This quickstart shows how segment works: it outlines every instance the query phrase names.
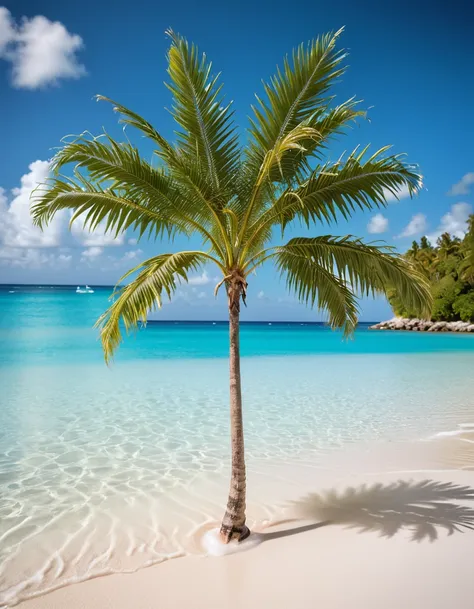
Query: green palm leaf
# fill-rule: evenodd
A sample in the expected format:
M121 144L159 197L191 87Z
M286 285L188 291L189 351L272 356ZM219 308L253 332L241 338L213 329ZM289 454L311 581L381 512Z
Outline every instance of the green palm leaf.
M335 50L336 40L343 30L342 29L334 34L327 34L318 38L306 45L301 45L293 52L292 61L285 57L283 70L277 69L276 75L272 77L269 84L264 84L267 100L258 100L258 106L253 108L255 116L251 121L250 135L251 139L248 152L249 161L260 167L266 154L282 139L298 125L303 124L313 128L312 120L317 119L317 114L327 102L324 97L333 82L344 73L345 69L341 64L345 57L345 52Z
M145 136L158 145L158 155L162 157L166 162L171 163L177 152L167 140L147 121L142 117L136 113L122 105L107 97L102 95L96 95L96 101L106 101L112 104L115 112L119 113L123 117L118 121L125 125L129 125L142 132Z
M276 248L277 255L283 251L290 252L303 258L308 258L313 262L330 272L334 272L343 282L353 290L362 295L374 295L382 293L388 289L395 289L402 297L404 304L411 309L418 311L421 316L429 315L432 300L429 284L424 277L405 259L394 252L393 248L382 245L366 244L359 239L349 236L342 237L326 236L322 236L314 238L298 238L292 239L282 248Z
M238 139L232 118L231 103L223 107L222 86L218 82L220 76L211 76L212 64L207 61L205 54L200 55L196 46L188 43L185 39L169 30L168 34L173 41L168 54L169 65L168 72L172 81L168 86L174 97L173 116L182 129L177 135L180 150L190 157L200 160L208 181L212 186L217 197L227 191L237 170L238 156Z
M188 251L170 254L163 254L152 258L142 263L128 272L121 278L119 283L136 273L139 273L128 285L115 291L113 296L114 301L110 308L100 317L96 325L99 329L105 357L108 362L122 340L122 334L120 324L121 320L127 332L137 327L140 321L146 323L148 313L161 307L164 294L171 298L179 281L187 282L189 271L196 270L204 263L209 260L216 262L213 258L204 252L194 251Z
M415 169L401 160L401 155L385 156L388 147L384 147L376 152L365 161L364 157L368 148L353 151L346 161L341 160L335 164L327 163L317 166L302 185L294 189L288 188L277 198L273 205L267 207L247 230L247 244L251 244L254 250L262 240L262 236L268 235L269 227L279 224L283 231L289 222L299 219L309 226L313 223L324 223L338 220L339 215L348 220L356 210L368 210L386 206L388 193L396 196L402 188L407 187L411 195L415 194L421 186L421 177Z
M348 298L346 291L351 293L350 303L355 301L354 291L361 295L374 295L392 290L400 294L404 305L422 316L428 316L433 302L428 281L415 267L404 258L395 253L392 247L364 243L359 239L349 236L343 237L322 236L314 238L293 238L286 245L273 247L262 251L249 260L244 270L247 276L267 260L274 259L281 272L286 273L289 287L295 291L299 299L312 307L318 298L318 291L324 277L331 283L333 291L335 278L337 286L345 288L334 301L340 308L332 309L334 303L326 299L318 300L318 308L328 310L331 325L344 327L347 334L355 327L356 309L349 306L346 312L348 318L342 323L335 322L344 311L342 304Z
M134 197L131 193L121 194L111 189L102 187L86 180L79 174L74 178L52 178L45 184L36 189L32 196L31 214L34 224L43 228L49 223L56 213L62 210L71 210L73 214L71 222L81 217L83 224L93 231L104 221L107 232L112 232L116 236L130 228L139 232L140 238L146 232L155 238L166 233L170 238L179 231L185 234L189 233L189 226L179 218L170 215L140 196Z
M329 323L333 328L342 327L347 335L353 331L357 323L359 313L356 298L342 279L309 257L301 254L293 248L287 248L281 247L274 255L276 265L282 276L286 277L287 286L289 290L294 292L298 299L311 307L315 306L320 310L327 312L329 316Z

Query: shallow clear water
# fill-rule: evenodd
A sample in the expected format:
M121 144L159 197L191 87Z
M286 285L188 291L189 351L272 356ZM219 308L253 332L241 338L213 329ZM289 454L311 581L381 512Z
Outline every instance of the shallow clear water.
M224 324L153 323L126 341L110 370L103 363L99 344L92 323L105 307L111 290L98 290L93 295L76 295L74 290L35 289L29 290L10 287L0 290L0 606L91 576L118 571L129 571L192 551L193 532L220 517L226 499L229 453L227 329ZM249 516L251 521L273 518L278 500L296 498L279 496L276 486L266 482L278 479L280 463L321 468L326 454L335 448L355 443L417 440L474 421L473 402L474 336L371 332L362 326L350 342L320 325L276 324L243 324L242 335L246 444L249 473Z

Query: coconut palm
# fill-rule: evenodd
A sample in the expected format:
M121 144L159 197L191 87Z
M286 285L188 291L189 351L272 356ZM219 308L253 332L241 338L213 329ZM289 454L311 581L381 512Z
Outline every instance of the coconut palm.
M350 235L339 237L327 235L293 238L275 246L274 237L299 222L308 227L351 217L355 211L384 207L387 196L407 187L412 195L420 186L420 175L399 156L388 156L386 147L370 154L365 147L333 162L322 159L330 139L346 130L363 113L354 99L335 106L328 90L343 75L345 53L335 48L339 33L325 35L297 48L264 88L265 99L259 99L251 117L246 146L241 147L230 104L223 102L222 87L205 55L182 37L169 30L169 89L173 97L172 114L179 126L174 144L166 140L156 128L136 113L104 97L97 98L111 102L125 125L135 127L153 143L158 163L150 165L130 142L118 142L107 133L95 138L86 133L64 145L53 158L54 176L37 193L31 209L35 224L43 228L59 210L72 210L72 222L82 219L91 231L100 226L117 236L129 228L159 244L161 236L198 235L205 246L202 250L160 253L130 270L119 282L130 281L116 290L112 305L98 320L105 359L109 361L122 340L123 327L127 332L146 320L149 312L161 306L163 297L171 297L178 283L187 281L189 274L211 263L217 267L221 277L215 291L222 287L227 295L230 335L230 399L232 470L228 503L221 527L221 540L244 539L249 533L246 523L246 483L239 344L239 319L241 303L246 301L249 279L263 263L272 261L300 301L327 312L329 324L350 334L358 321L357 295L383 292L392 285L407 305L428 314L430 296L424 278L389 247L366 243ZM68 164L76 165L72 177L63 177L58 172Z
M474 214L470 214L467 224L468 229L461 246L463 257L460 268L460 272L462 279L472 285L474 285Z
M461 239L455 236L450 235L449 233L445 232L437 240L437 256L440 261L444 261L450 256L459 252L461 241Z

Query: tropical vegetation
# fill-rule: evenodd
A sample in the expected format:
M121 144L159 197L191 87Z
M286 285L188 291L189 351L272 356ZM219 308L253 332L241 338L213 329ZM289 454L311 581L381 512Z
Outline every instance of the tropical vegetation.
M446 232L441 235L433 246L426 236L421 238L420 243L414 240L411 247L404 255L405 259L413 264L428 280L433 298L432 321L455 321L474 322L474 213L468 220L466 235L462 238L453 236ZM399 297L395 289L389 292L389 299L396 315L403 317L417 317L419 313L414 309L406 306Z
M412 263L387 246L367 243L353 236L308 236L284 240L289 226L322 227L332 221L349 218L356 212L385 206L387 197L407 188L412 195L420 188L420 174L400 156L388 155L388 146L370 153L366 146L336 160L324 159L329 140L342 133L364 114L354 98L337 105L329 90L344 75L346 54L335 47L340 33L323 35L306 45L299 46L264 87L264 97L258 99L242 146L230 103L224 103L221 83L206 56L181 36L170 31L168 84L173 100L171 113L178 125L175 141L170 142L149 122L131 110L104 97L97 98L111 102L125 125L138 129L155 146L155 161L150 163L130 141L119 142L105 132L96 138L86 133L62 145L52 161L53 177L35 193L31 214L37 226L45 227L60 210L71 210L72 222L82 221L91 231L100 226L116 236L129 229L159 245L164 237L199 235L203 249L159 253L131 270L120 281L129 283L116 289L111 306L98 321L105 358L108 362L121 342L123 330L130 331L146 320L150 311L160 307L164 297L171 297L178 284L206 265L215 265L221 278L215 290L224 289L227 295L230 335L230 401L232 465L229 499L220 530L222 541L241 540L250 533L246 525L246 482L240 365L239 330L240 309L249 294L249 281L263 263L273 262L289 288L305 304L326 311L329 324L350 334L356 326L358 315L357 296L384 292L393 285L405 306L429 313L430 295L424 275ZM71 163L75 167L68 178L60 172Z

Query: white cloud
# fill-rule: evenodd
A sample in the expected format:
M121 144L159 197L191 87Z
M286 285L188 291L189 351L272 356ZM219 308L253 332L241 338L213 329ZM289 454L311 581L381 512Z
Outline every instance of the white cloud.
M402 232L398 237L399 238L407 237L417 235L421 233L426 230L427 226L426 215L419 213L414 215L408 224Z
M15 31L13 27L13 21L10 12L4 7L0 7L0 57L2 57L6 50L8 46L13 40L15 36Z
M103 249L102 247L92 246L82 252L82 257L87 259L91 259L95 258L99 256L103 253Z
M132 238L128 240L128 244L133 246L137 244L137 240L136 238Z
M400 200L406 198L410 196L410 192L409 191L408 186L404 185L397 191L397 195L394 195L390 190L386 189L384 189L385 200L389 202ZM421 185L420 183L420 187L421 189Z
M44 231L33 225L30 215L30 195L37 185L47 178L49 171L49 162L38 160L29 165L29 172L21 177L20 186L11 190L13 197L8 205L5 191L1 188L0 197L0 213L2 220L0 227L0 241L4 246L14 248L35 248L54 247L59 245L65 222L64 214L59 211Z
M58 255L54 252L46 252L48 251L32 248L0 248L0 265L28 269L38 269L47 266L56 269L64 268L69 266L72 257L62 254Z
M143 254L143 252L140 248L136 250L132 250L125 252L121 260L125 262L126 261L136 260L139 256Z
M212 282L213 280L208 274L205 270L201 275L193 276L189 278L187 283L191 285L206 285Z
M30 18L24 18L20 23L14 23L10 13L5 7L0 7L0 57L12 63L13 86L17 88L35 89L52 84L57 84L60 79L71 78L77 79L86 73L85 67L79 63L76 54L84 45L81 37L68 31L61 22L53 22L41 15Z
M130 267L131 263L137 264L138 260L144 253L140 248L136 250L132 250L125 252L122 256L108 255L101 260L101 265L100 270L105 272L118 269L122 272ZM88 258L81 258L81 262L89 262L90 266L94 258L95 258L92 251L88 256ZM104 252L102 247L93 246L89 250L98 250L96 258ZM83 251L83 257L85 254Z
M263 301L268 302L271 300L270 297L267 296L263 290L260 290L257 294L257 299Z
M460 195L466 195L470 193L470 188L474 183L474 172L469 172L462 177L460 181L452 186L447 195L455 196Z
M451 206L451 210L441 218L440 224L435 232L427 237L433 244L442 233L447 232L454 236L461 238L465 235L467 228L467 221L473 210L471 205L464 202L460 202Z
M125 234L119 235L117 239L111 234L105 234L105 224L101 223L93 233L83 227L81 221L73 223L72 230L73 239L82 246L83 250L79 259L68 246L67 221L71 216L67 211L59 211L43 231L33 225L30 214L31 194L39 183L44 183L49 173L49 165L47 161L37 160L29 165L29 171L20 178L20 185L9 192L0 187L0 263L4 266L10 266L35 269L44 266L55 268L66 268L75 258L82 263L90 265L96 262L106 246L122 246L125 241ZM139 248L125 253L122 258L113 257L111 269L118 268L137 259L143 252Z
M202 291L198 293L197 296L198 299L205 299L207 296L205 292Z
M371 218L367 226L368 232L376 234L383 233L387 231L389 226L389 220L380 213L378 213Z
M91 232L88 226L83 226L80 218L72 224L71 231L74 237L78 240L81 245L88 247L97 247L120 246L124 244L125 236L123 233L117 236L110 232L106 232L106 225L104 221L102 222Z

